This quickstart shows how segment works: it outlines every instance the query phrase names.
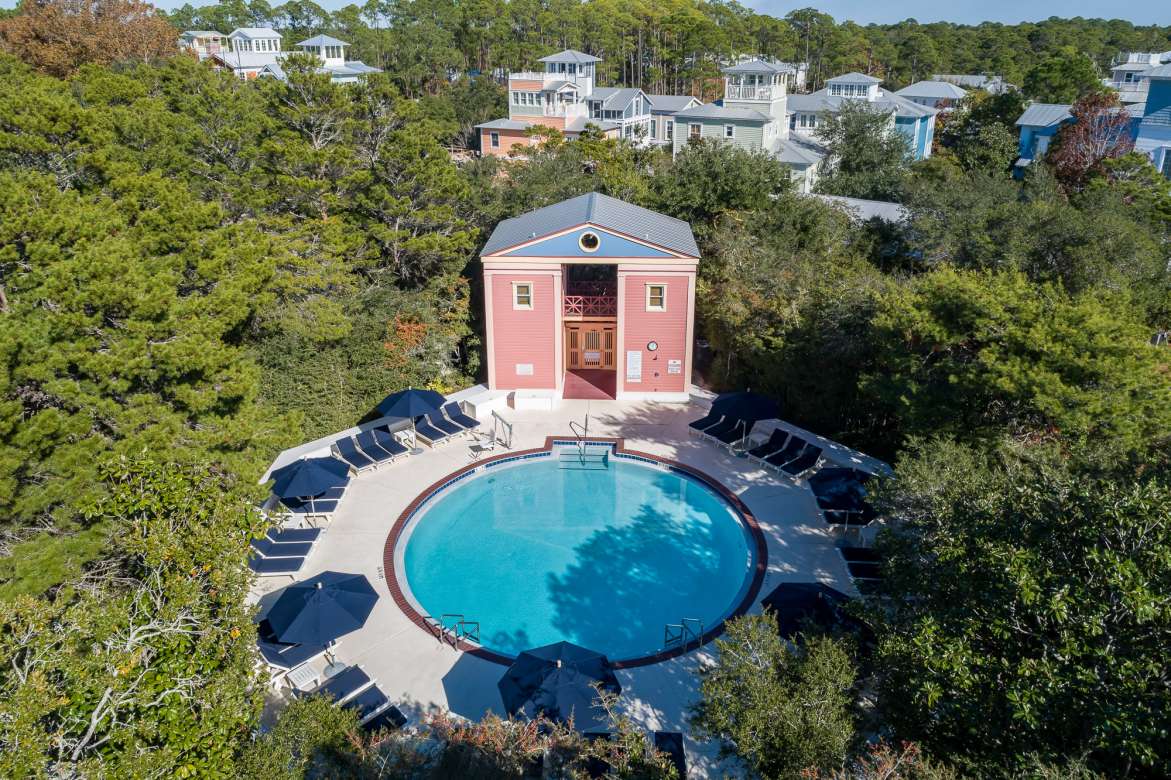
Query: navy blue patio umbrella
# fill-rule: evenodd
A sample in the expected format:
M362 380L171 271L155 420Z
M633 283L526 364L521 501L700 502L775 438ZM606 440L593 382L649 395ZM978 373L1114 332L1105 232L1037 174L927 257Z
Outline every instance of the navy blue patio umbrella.
M778 622L781 635L791 641L802 628L803 621L810 620L818 627L828 630L839 624L854 621L842 612L841 606L851 599L844 593L822 583L814 582L790 582L780 584L762 600L762 605L772 610Z
M379 413L386 417L408 418L414 419L420 416L440 409L446 401L443 395L433 390L408 388L389 395L375 407Z
M266 615L266 620L276 638L280 643L325 645L363 626L378 599L377 594L365 576L361 575L327 571L305 581L292 585L283 592Z
M778 418L780 413L779 407L775 401L767 396L749 391L741 391L722 394L712 403L712 409L723 414L732 416L752 423L768 419Z
M522 713L530 719L541 715L563 723L573 717L575 728L581 731L608 728L604 715L594 706L598 696L595 684L615 694L621 694L621 686L606 655L564 641L522 652L497 684L506 711L511 714Z
M349 465L333 457L321 457L300 460L277 469L269 477L274 480L273 493L281 498L307 498L320 495L331 488L347 485L349 480Z

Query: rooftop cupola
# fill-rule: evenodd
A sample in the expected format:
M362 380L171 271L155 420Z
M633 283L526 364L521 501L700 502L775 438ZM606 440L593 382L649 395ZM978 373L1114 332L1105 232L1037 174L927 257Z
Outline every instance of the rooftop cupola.
M826 88L829 96L859 99L863 99L873 103L880 96L879 87L881 79L856 72L852 72L826 80Z
M297 49L305 53L317 56L324 66L339 66L344 65L346 58L346 50L349 44L333 37L326 35L318 35L295 44Z

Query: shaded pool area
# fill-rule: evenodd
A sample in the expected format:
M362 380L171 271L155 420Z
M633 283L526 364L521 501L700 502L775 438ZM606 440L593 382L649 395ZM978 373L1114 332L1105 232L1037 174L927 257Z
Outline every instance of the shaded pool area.
M618 456L583 464L553 452L480 470L433 494L412 518L397 541L395 573L402 591L425 615L461 614L480 625L480 645L495 653L512 656L528 648L565 640L602 652L615 661L645 658L664 650L665 627L685 622L709 632L743 602L754 585L757 545L742 515L716 490L695 477L659 464Z

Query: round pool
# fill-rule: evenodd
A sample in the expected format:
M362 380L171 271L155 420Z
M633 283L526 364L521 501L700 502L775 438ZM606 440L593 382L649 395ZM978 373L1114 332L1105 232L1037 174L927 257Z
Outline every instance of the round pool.
M667 636L710 634L731 614L747 605L757 586L758 531L727 493L697 473L592 446L583 464L574 447L554 448L546 453L502 460L456 475L429 493L401 521L392 537L393 567L402 602L428 616L458 615L479 625L479 646L495 654L511 657L528 648L565 640L605 653L612 661L644 662L676 645Z

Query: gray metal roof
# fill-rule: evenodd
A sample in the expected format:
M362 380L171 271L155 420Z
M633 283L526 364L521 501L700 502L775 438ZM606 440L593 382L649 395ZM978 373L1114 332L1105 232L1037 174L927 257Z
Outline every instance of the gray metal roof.
M1134 71L1134 72L1147 70L1153 66L1149 63L1128 62L1112 66L1109 70L1114 71Z
M651 109L653 113L671 113L685 109L690 106L693 102L699 102L698 99L692 96L668 95L646 95L652 105Z
M591 101L600 100L606 109L620 111L624 110L642 91L636 88L622 88L604 87L602 88L595 88L588 98Z
M573 49L568 49L558 53L541 58L537 61L545 63L568 63L587 64L601 62L600 58L595 57Z
M576 88L576 85L572 82L564 80L556 80L550 82L542 87L541 91L556 92L568 86L572 86Z
M348 47L349 44L331 36L322 34L306 39L294 45L299 47L342 46Z
M820 194L815 194L811 196L844 209L855 221L866 221L876 218L893 223L898 223L905 219L909 213L905 207L897 203Z
M239 37L249 39L281 38L280 34L271 28L257 28L251 27L249 28L238 28L231 33L228 37L232 38Z
M689 223L599 193L593 192L542 208L499 223L481 251L482 255L492 254L534 239L587 224L643 240L690 257L700 257Z
M1171 64L1165 64L1151 70L1145 75L1150 79L1171 79Z
M827 79L826 83L859 83L876 84L881 83L881 79L857 72L850 72L842 75Z
M937 99L957 100L966 96L967 92L960 87L950 82L931 80L923 80L898 90L894 94L905 97L919 97Z
M723 119L739 121L767 122L772 121L772 117L753 109L730 108L713 104L706 104L699 106L676 112L675 116L682 118L715 119Z
M778 152L778 159L783 163L802 165L814 165L820 162L826 154L826 149L810 139L794 134L783 142Z
M785 63L779 63L758 58L754 58L720 69L723 73L732 75L745 74L757 74L762 73L771 74L792 72L793 68Z
M824 88L815 92L806 94L795 94L788 97L787 108L791 111L811 113L838 113L844 101L853 101L862 102L879 110L894 112L898 116L919 118L937 114L938 110L925 106L919 105L895 93L885 92L873 101L865 101L861 98L853 98L829 95L828 89Z
M578 116L566 122L565 133L579 133L585 130L587 125L593 125L604 131L616 129L620 127L618 123L611 121L607 121L586 117Z
M210 37L226 37L221 32L210 30L187 30L182 33L181 37L199 38Z
M504 130L524 130L531 126L529 122L513 120L505 118L502 118L475 125L475 129Z
M1071 106L1066 104L1033 103L1027 107L1020 117L1016 120L1015 125L1020 126L1049 127L1073 118L1070 112Z

